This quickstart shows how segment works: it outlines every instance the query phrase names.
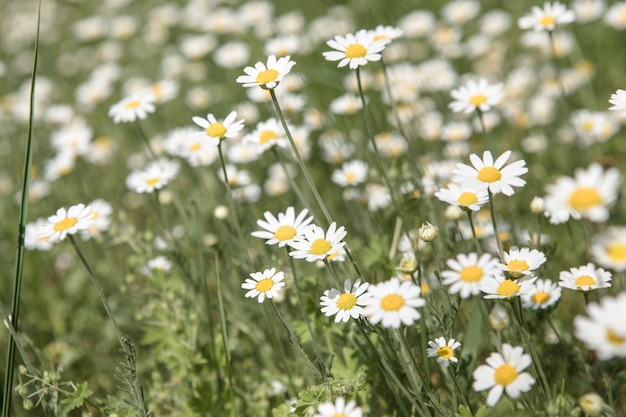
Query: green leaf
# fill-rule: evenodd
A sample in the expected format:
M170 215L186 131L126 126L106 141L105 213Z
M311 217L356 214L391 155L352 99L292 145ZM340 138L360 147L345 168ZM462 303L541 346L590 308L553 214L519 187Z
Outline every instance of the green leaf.
M467 407L463 405L459 405L459 411L455 413L455 417L472 417L472 415L471 410Z
M75 389L74 393L70 396L60 401L64 406L64 411L68 412L76 408L82 407L86 399L90 397L94 393L88 389L88 383L84 382L83 384L79 384Z
M482 405L477 411L475 415L475 417L487 417L489 413L490 408L486 405Z
M272 410L272 417L288 417L290 413L289 414L290 407L286 404L282 404L282 405Z

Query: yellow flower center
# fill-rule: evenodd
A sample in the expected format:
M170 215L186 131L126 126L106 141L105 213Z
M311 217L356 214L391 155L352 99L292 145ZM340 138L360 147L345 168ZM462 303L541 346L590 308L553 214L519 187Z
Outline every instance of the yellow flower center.
M484 95L481 94L477 95L470 97L469 102L472 105L477 107L483 104L487 101L487 97Z
M476 282L481 280L483 276L483 271L480 267L472 265L473 266L468 266L463 268L460 272L460 277L462 281L467 282Z
M615 243L608 246L607 250L607 254L611 260L616 261L625 261L626 259L626 244L619 243Z
M596 189L585 187L580 187L573 192L570 196L569 201L570 206L574 209L579 211L583 211L592 207L602 204L602 198Z
M382 35L378 35L374 36L373 40L374 42L382 40L387 39L387 36L380 34Z
M134 100L125 104L125 108L129 108L128 109L132 108L136 108L140 106L140 102L136 100Z
M420 284L421 292L422 294L426 294L430 292L431 288L429 284L425 282L422 282L421 286ZM411 279L411 277L412 276L408 275L408 279Z
M520 291L520 286L515 282L511 280L507 279L499 284L497 292L499 296L503 297L508 298L512 296Z
M546 15L540 19L539 22L544 28L547 28L554 24L555 20L555 18L551 15Z
M281 225L275 232L273 237L280 241L286 241L292 239L296 234L296 229L291 226L287 225Z
M499 366L496 370L494 374L494 379L497 384L505 387L513 382L517 379L518 374L515 368L507 363L503 365Z
M335 414L334 414L330 417L346 417L348 416L344 413L337 413Z
M488 166L490 167L485 167L481 169L478 173L477 177L480 181L485 182L490 182L488 183L499 181L501 178L501 172L496 168L492 166Z
M338 251L331 254L327 255L326 259L329 261L330 261L338 257L340 253L339 251Z
M272 69L268 69L264 71L263 71L258 74L256 78L256 82L260 84L266 84L268 83L276 80L279 74L276 70Z
M200 143L196 142L189 146L189 150L193 152L198 151L202 148L201 147Z
M227 130L225 126L220 122L217 122L210 124L206 131L207 136L219 138L223 138L227 132Z
M588 275L584 275L577 277L575 280L575 285L580 286L591 286L596 284L596 280L592 277Z
M311 245L310 250L311 254L316 255L322 255L326 254L331 250L332 246L330 242L324 239L316 239Z
M450 359L454 357L454 354L453 349L448 346L442 346L437 348L436 352L439 357L445 359Z
M584 131L588 132L592 130L594 126L594 125L593 121L589 120L584 122L581 127Z
M268 130L264 130L266 131L262 131L259 137L259 140L260 144L265 144L270 141L274 139L278 138L278 134L274 131Z
M265 278L257 282L255 289L260 292L264 293L268 291L273 287L274 283L274 281L270 278Z
M345 179L348 184L353 183L356 179L357 177L355 173L351 172L347 174L346 173Z
M159 177L153 177L155 178L150 178L145 181L146 185L151 186L153 186L157 184L161 181L161 178Z
M529 267L526 261L524 260L511 260L511 261L507 263L507 268L512 271L525 271L529 269Z
M337 301L337 307L342 310L349 310L353 308L356 304L357 303L357 299L353 294L349 293L344 293L339 296L339 297Z
M623 345L626 341L623 337L618 336L613 330L609 328L606 335L609 342L613 344L619 345Z
M462 205L467 206L474 204L478 201L478 199L475 193L471 192L463 192L458 198L458 203Z
M71 228L72 227L78 222L77 218L72 217L68 217L57 222L53 227L54 231L64 231Z
M548 293L544 291L539 291L534 294L532 298L535 304L539 304L538 305L546 303L549 299L549 293Z
M355 43L350 45L346 48L345 54L347 58L361 58L365 56L367 52L366 48L363 45Z
M403 307L404 303L404 299L401 295L395 294L389 294L382 299L380 304L382 309L386 311L398 311Z

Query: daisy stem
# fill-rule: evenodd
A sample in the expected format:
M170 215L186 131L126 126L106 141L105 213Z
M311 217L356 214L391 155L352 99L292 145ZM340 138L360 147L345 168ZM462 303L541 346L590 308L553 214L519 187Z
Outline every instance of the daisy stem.
M272 146L272 151L276 159L279 163L291 187L296 194L299 200L303 203L305 207L311 207L311 206L304 195L301 189L297 185L294 180L292 176L289 172L286 165L280 155L278 151L276 146Z
M332 264L326 259L324 259L324 262L327 267L330 271L338 286L339 287L337 288L341 290L343 288L343 284L340 279Z
M289 248L285 246L286 253L290 263L292 273L294 280L294 285L296 290L296 294L298 299L298 305L299 309L311 338L311 342L316 356L319 358L322 358L320 349L317 343L317 338L314 333L312 329L310 321L306 311L304 298L300 289L298 281L299 281L296 270L294 259L293 257L289 256Z
M156 159L156 155L152 149L150 142L138 119L134 121L140 136L144 142L149 153L152 158L152 159Z
M38 64L38 55L41 15L41 0L38 5L36 33L31 81L30 94L28 133L23 175L23 184L20 205L20 216L18 226L18 243L14 274L13 288L10 315L2 314L8 325L12 325L14 329L18 330L22 281L25 250L25 234L29 192L31 176L33 145L33 129L34 121L36 76ZM8 338L2 402L2 417L9 417L11 410L13 387L15 357L17 345L17 338L11 333Z
M561 74L561 70L556 53L556 47L555 40L553 35L553 31L548 31L550 46L550 54L553 62L555 73L555 77L560 90L560 95L563 100L566 92L562 81Z
M219 258L217 252L215 255L215 263L216 285L218 308L221 333L225 359L225 365L231 404L231 414L236 417L238 416L238 411L235 400L235 397L232 379L232 372L230 354L228 343L228 338L226 321L225 312L221 289L221 278L219 266Z
M543 218L542 214L538 214L537 217L537 230L535 242L537 248L539 249L541 246L541 236L543 225Z
M468 219L472 233L474 243L476 252L480 254L482 251L476 232L475 225L474 226L472 211L468 209L466 210L468 217Z
M157 204L159 208L159 212L161 219L162 222L165 229L165 234L168 240L173 243L173 239L171 235L171 231L167 217L163 206L161 202L160 197L159 190L155 190L155 197Z
M504 262L503 247L498 230L497 225L493 200L493 196L492 192L488 188L489 205L490 211L490 215L492 222L495 237L498 249L499 256L503 264Z
M483 137L484 144L486 148L490 148L490 143L485 123L484 119L484 115L483 111L479 108L476 108L480 125L481 126L481 130Z
M442 271L442 264L440 258L438 254L438 251L435 244L435 242L434 240L430 242L437 265L438 271ZM439 277L438 275L437 273L437 277Z
M251 269L252 263L242 231L237 212L235 203L232 196L232 192L227 173L225 161L223 154L222 145L221 140L218 146L218 151L221 164L222 170L224 177L224 182L227 192L228 201L229 203L232 216L232 221L236 230L236 232L240 241L241 249L245 255L245 259L247 263L249 271Z
M10 316L3 303L0 300L0 313L5 321L5 325L9 331L9 332L15 343L16 348L19 352L23 362L26 367L31 374L36 374L36 371L33 365L30 361L22 344L19 340L17 330L13 326L12 322L8 319Z
M396 219L392 241L389 253L389 260L393 260L396 254L402 227L402 218L396 215Z
M455 402L454 406L457 410L457 404L459 396L462 402L465 407L470 408L467 400L464 394L459 385L455 372L452 368L449 366L446 368L454 385L455 391L453 393Z
M320 195L299 151L288 126L278 101L274 90L270 89L269 91L278 117L287 136L297 161L308 185L316 200L325 218L329 225L333 222L331 217ZM358 277L362 277L360 270L353 257L348 247L345 247L346 253L352 264Z

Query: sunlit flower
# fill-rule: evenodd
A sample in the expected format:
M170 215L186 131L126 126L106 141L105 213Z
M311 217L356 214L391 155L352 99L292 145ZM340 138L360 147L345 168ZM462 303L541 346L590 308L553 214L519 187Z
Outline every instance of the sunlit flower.
M593 238L589 250L590 254L595 262L604 267L619 272L626 271L626 227L620 227L614 226L609 228L604 232L597 235Z
M552 306L561 298L562 290L560 286L548 279L537 279L534 284L535 285L533 289L523 294L521 298L523 308L530 308L535 310L540 309L546 309Z
M326 290L320 299L320 303L323 308L320 310L328 317L335 316L335 323L346 322L351 318L356 319L364 314L364 307L370 295L366 291L369 285L368 283L362 283L357 279L353 286L348 278L344 282L343 293L336 289Z
M141 269L141 273L146 276L151 277L152 275L152 271L158 271L165 274L170 274L173 264L166 256L160 255L155 257L148 260L145 266Z
M604 15L604 22L609 26L617 30L622 30L626 29L626 18L623 17L626 15L626 1L620 1L611 5Z
M579 398L578 403L581 409L586 416L591 417L599 417L605 415L605 411L612 410L604 401L601 396L593 392L588 393L584 394ZM610 414L610 412L606 414Z
M327 45L337 50L333 51L322 52L327 61L340 61L337 67L344 67L348 64L350 69L355 69L360 66L366 65L369 61L377 61L381 59L381 52L385 47L387 41L381 40L375 40L375 34L363 29L353 34L347 34L345 37L341 36L337 36L332 40L327 41Z
M404 32L402 29L391 26L379 25L374 28L375 29L368 31L374 35L373 40L376 41L382 41L386 43L389 43L398 38L402 36Z
M546 262L547 259L543 253L535 249L525 248L519 249L513 245L508 252L504 252L504 263L498 264L498 268L509 273L512 277L517 278L530 274Z
M40 233L41 228L48 223L48 220L44 218L40 218L32 222L26 224L25 228L24 247L29 250L33 250L48 251L53 248L53 242L49 241L48 237L42 237Z
M568 271L561 271L559 275L559 284L561 287L584 292L589 292L598 289L611 287L612 273L601 268L597 268L592 262L587 264L577 268L572 268Z
M355 160L344 163L341 168L333 171L331 179L334 183L342 187L355 186L362 183L367 179L368 171L368 164L359 160Z
M348 114L353 114L360 110L363 107L361 99L356 95L352 93L347 93L343 95L332 100L329 106L330 111L335 114L343 115Z
M87 206L81 203L68 208L70 209L59 208L55 215L48 217L47 222L39 228L38 233L40 239L46 239L50 242L55 243L64 240L67 235L72 235L91 226L93 216L91 210L91 206Z
M274 145L283 148L289 147L289 142L282 125L276 118L270 118L265 121L258 123L254 130L243 137L242 142L252 145L261 153L269 149Z
M326 402L319 405L317 409L317 413L312 417L362 417L363 413L361 408L356 406L356 401L350 401L346 403L344 397L340 397L335 400L335 403L331 402Z
M265 220L257 220L257 225L265 230L252 232L251 235L258 238L266 239L265 245L273 245L278 244L279 247L283 247L292 243L294 239L302 235L304 231L309 225L313 219L313 216L306 217L308 213L308 209L303 209L296 217L294 207L289 206L284 213L278 213L277 218L267 210L264 214Z
M518 24L521 29L539 31L553 31L558 27L574 22L576 18L574 11L568 9L566 5L565 5L557 1L552 3L548 2L544 2L543 8L536 6L531 7L531 12L519 18Z
M177 176L180 169L179 161L160 158L150 163L144 168L133 172L126 177L126 186L133 191L139 193L149 193L162 188Z
M626 319L626 293L623 292L614 297L608 296L604 296L599 303L590 303L587 307L588 317L580 316L575 317L574 322L575 332L576 338L584 343L588 349L595 351L601 360L607 360L616 357L626 357Z
M324 260L329 256L339 251L345 244L343 240L347 233L342 225L339 229L334 221L325 233L321 227L315 225L311 225L304 230L303 234L289 244L294 250L288 253L291 257L298 259L306 259L307 262L314 262L318 260Z
M114 123L127 122L133 122L137 119L146 119L148 114L155 111L154 101L155 99L154 95L144 93L130 96L111 106L109 110L108 115L113 118Z
M439 189L434 195L440 200L447 203L474 211L480 210L480 206L488 202L488 194L487 190L481 189L466 183L459 184L449 183L446 188Z
M620 111L624 111L626 116L626 90L619 89L614 93L612 94L608 102L613 105L609 110Z
M474 382L472 387L476 391L483 391L489 389L487 400L487 406L494 407L501 397L504 391L511 397L515 399L519 397L521 393L528 392L536 381L529 373L523 371L531 365L532 362L530 354L523 354L523 347L514 347L505 343L502 346L502 353L494 352L486 359L486 365L479 366L473 373Z
M98 236L109 228L111 221L110 217L113 210L112 205L102 199L97 199L88 204L91 206L92 220L90 227L81 231L81 238L84 240Z
M486 79L479 79L478 81L470 80L464 85L451 91L451 96L455 99L447 106L456 113L462 112L468 114L478 110L484 112L488 111L502 100L504 93L503 84L499 83L491 86Z
M276 272L276 268L269 269L266 269L262 272L257 272L249 274L251 278L247 278L241 286L244 289L250 290L244 296L248 298L253 298L257 297L259 303L262 303L266 298L269 299L277 297L281 288L285 286L283 272Z
M378 284L369 286L368 291L372 297L367 300L367 305L365 309L365 314L370 322L373 324L381 323L383 327L399 328L402 324L409 326L422 316L416 309L425 305L425 300L420 297L421 291L420 287L415 284L411 281L401 281L393 277L392 279Z
M524 279L514 280L506 278L502 275L498 274L487 278L481 282L480 287L481 291L485 294L482 298L489 299L497 299L510 300L517 297L521 297L533 291L534 291L534 282L538 279L535 277L525 277Z
M427 348L427 357L437 357L437 362L445 367L449 367L450 362L458 363L458 359L455 355L454 351L461 346L461 343L452 338L450 338L446 343L446 339L442 336L437 338L433 341L428 341L429 348Z
M454 259L448 259L446 263L449 269L441 272L442 282L443 285L449 286L448 291L451 294L458 294L463 298L467 298L471 296L480 294L480 283L485 279L498 273L497 265L498 261L486 252L479 257L477 253L471 253L469 254L460 254Z
M193 138L204 139L208 138L210 145L218 145L220 141L226 138L235 138L244 127L244 119L236 120L238 114L232 110L222 122L218 121L213 114L208 114L206 119L196 116L192 117L193 122L204 129L204 130L193 134Z
M594 222L605 222L609 217L609 207L614 204L617 198L622 178L618 169L613 167L606 170L598 163L593 163L586 169L578 168L574 174L574 178L563 176L557 179L556 183L546 186L547 193L545 200L546 213L550 216L550 223L557 224L567 222L571 216L575 219L586 218Z
M254 67L248 67L244 68L245 75L239 76L236 81L246 87L253 87L258 86L265 89L274 89L291 70L291 69L295 64L288 55L277 59L275 55L270 55L267 61L267 65L261 62L257 62Z
M464 184L468 184L482 190L489 190L492 194L502 193L505 195L510 196L514 194L514 187L519 187L523 186L527 183L519 177L529 171L524 160L518 160L506 166L504 166L511 155L511 151L507 151L497 158L494 163L493 157L490 151L484 151L482 160L478 155L474 154L470 155L470 160L473 166L459 163L453 171L455 175L454 182Z

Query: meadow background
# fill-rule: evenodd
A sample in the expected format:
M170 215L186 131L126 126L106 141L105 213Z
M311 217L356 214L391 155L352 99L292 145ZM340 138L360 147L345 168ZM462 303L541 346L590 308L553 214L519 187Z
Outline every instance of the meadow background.
M245 162L245 151L225 141L226 160L249 174L249 184L233 184L238 226L246 239L240 242L224 185L219 179L220 161L213 153L207 165L195 166L168 151L167 140L176 128L193 127L192 117L214 113L219 120L235 109L249 131L275 114L271 101L235 82L245 67L267 59L270 40L289 35L295 38L293 77L276 91L289 123L296 127L308 168L333 219L347 230L346 241L366 281L376 284L399 274L398 229L414 238L407 248L415 254L418 271L413 279L430 287L420 321L401 331L425 386L415 397L428 403L428 415L583 415L577 404L581 395L594 391L620 415L626 415L625 359L600 360L573 336L573 317L585 314L585 297L566 288L557 306L548 312L526 310L528 329L551 388L546 400L538 383L517 402L503 397L495 408L484 408L484 394L471 391L471 372L502 342L523 346L509 303L491 300L461 302L437 283L446 260L475 249L464 216L455 220L445 213L448 206L431 195L446 184L453 166L489 149L496 157L509 149L527 164L526 184L510 197L498 196L494 203L505 244L538 248L548 259L537 275L558 282L559 272L588 263L590 240L610 226L626 225L624 198L619 197L607 222L596 223L583 219L555 225L529 208L532 198L545 195L547 185L595 162L624 171L626 164L625 118L608 110L610 94L625 86L626 23L609 25L603 18L614 2L606 2L602 13L589 21L579 20L557 31L556 62L550 52L548 34L520 31L516 20L539 2L476 1L479 12L466 21L460 5L439 1L156 1L108 0L101 2L43 0L35 104L33 163L28 221L50 217L59 208L101 199L111 205L110 225L97 236L78 244L102 285L119 326L137 348L136 368L148 408L156 416L264 416L313 415L318 404L341 397L355 400L368 416L414 415L400 386L408 386L406 363L390 330L353 321L338 324L320 312L320 296L336 284L326 266L297 260L292 266L285 251L250 236L265 211L276 214L291 206L309 209L321 226L324 219L289 149L277 151L279 158L293 167L293 179L310 205L305 204L281 173L273 151ZM115 371L124 359L114 332L84 268L67 240L44 250L26 252L21 304L20 341L38 373L17 373L12 415L135 415ZM29 114L30 86L37 20L36 1L0 1L0 263L1 301L7 310L10 306ZM323 59L327 39L380 25L393 25L405 31L383 51L385 66L375 61L362 68L374 132L401 136L398 121L411 147L393 146L382 156L384 171L399 196L399 205L376 206L376 191L385 186L370 145L362 111L330 109L332 101L349 92L359 101L354 72ZM173 94L139 124L156 154L179 160L181 172L159 193L136 194L125 186L126 177L151 159L136 123L113 123L108 109L132 92L165 80L174 83ZM449 110L450 92L470 77L504 83L505 98L486 117L489 137L485 138L474 114L460 115ZM241 284L250 273L274 267L287 273L286 286L276 304L292 334L286 331L270 306L245 297ZM71 123L87 127L88 145L73 161L60 161L52 137ZM445 334L461 342L460 362L446 370L425 354L426 341ZM363 159L370 167L367 181L350 189L331 182L331 173L346 160ZM475 216L484 250L497 256L487 205ZM589 134L576 114L583 110L606 113L608 131ZM591 303L626 289L623 272L613 271L613 286L588 295ZM509 310L510 325L498 331L489 325L488 314L497 303ZM420 241L417 230L425 221L437 226L440 234L430 245ZM457 122L471 128L468 138L443 140L444 130ZM432 27L415 25L409 18L417 9L433 16ZM171 270L146 270L147 263L159 255L171 262ZM334 264L340 278L357 279L348 260ZM383 70L388 69L394 103L387 99ZM399 379L394 381L379 363L382 355ZM0 346L6 346L9 333L2 327ZM453 316L445 307L451 303L459 309ZM295 294L294 268L301 298Z

